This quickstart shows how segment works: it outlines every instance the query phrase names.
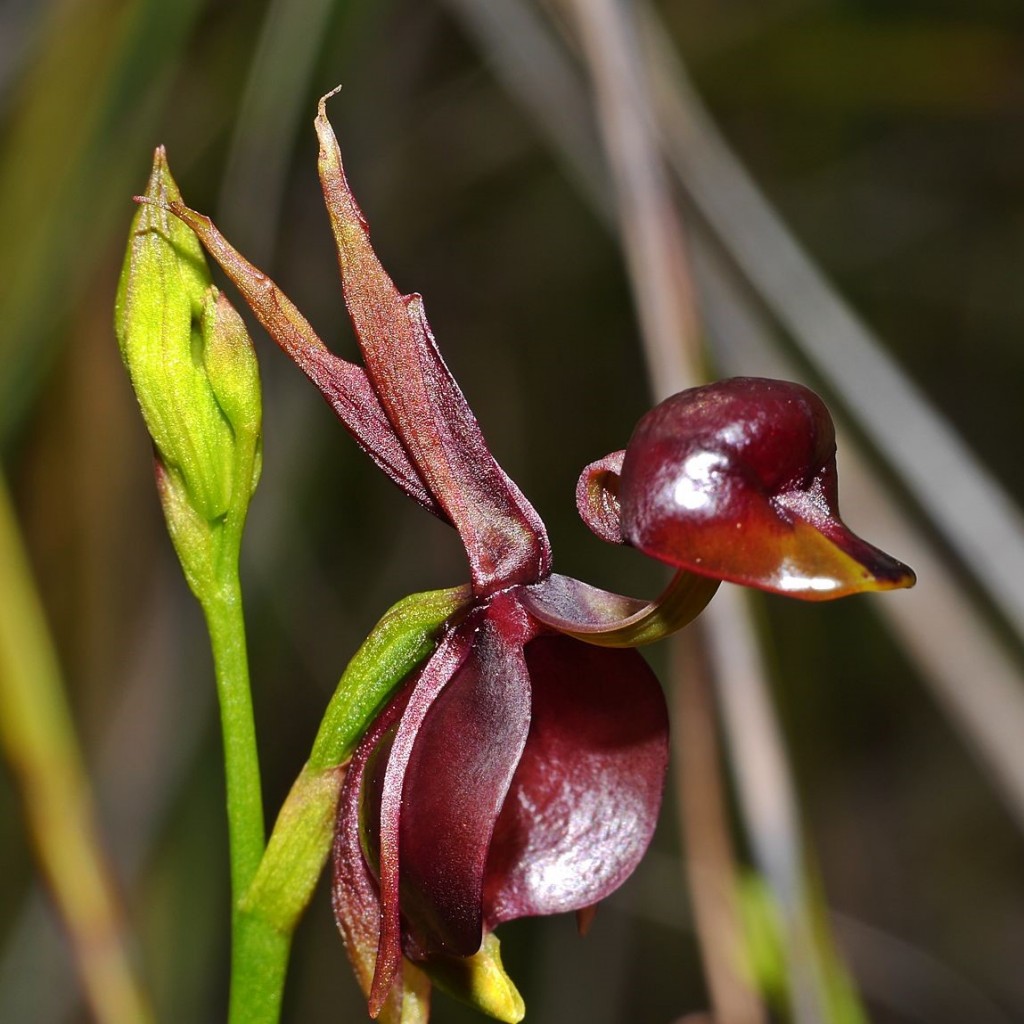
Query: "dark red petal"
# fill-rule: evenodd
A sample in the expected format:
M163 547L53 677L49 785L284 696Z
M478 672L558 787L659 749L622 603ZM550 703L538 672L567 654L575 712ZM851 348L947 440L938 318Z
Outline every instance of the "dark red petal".
M485 880L485 907L487 927L522 916L581 910L606 897L627 879L647 850L659 812L668 757L668 723L664 699L656 678L640 655L633 650L602 650L565 637L540 637L525 648L533 693L532 720L528 740L492 839Z
M637 548L668 563L707 576L809 599L828 599L856 592L912 585L915 576L907 566L852 534L839 517L835 469L835 436L831 418L822 401L809 389L794 383L753 378L735 378L680 393L660 404L640 421L626 450L619 485L623 537Z
M369 997L375 973L380 932L381 907L376 883L367 866L361 847L360 813L362 780L367 760L404 707L408 695L399 695L371 727L352 756L341 792L333 855L332 903L336 921L361 990ZM410 964L398 964L386 983L380 985L384 994L379 1003L371 1008L372 1014L386 1024L426 1019L426 1009L429 1004L429 982ZM402 1007L406 999L414 1000L421 1015L411 1012L409 1006Z
M492 833L525 744L530 723L530 683L520 641L489 618L479 633L470 656L434 702L418 731L405 776L401 825L401 853L402 911L424 950L469 957L479 949L483 934L482 892L484 869Z
M346 303L374 389L419 473L458 530L466 548L477 594L488 594L518 582L533 582L550 569L550 550L543 524L523 495L497 464L463 395L441 357L424 314L422 299L417 295L401 295L380 263L371 245L367 224L346 182L337 142L321 100L316 128L320 142L319 171L336 242Z
M412 498L443 519L447 517L410 461L363 369L334 355L324 344L306 319L269 277L252 265L231 246L209 218L193 211L179 202L172 202L169 208L197 234L206 249L236 286L262 325L278 345L317 387L351 435L393 482Z
M381 912L381 926L376 968L371 994L371 1008L382 1004L401 959L400 876L400 833L403 808L403 788L410 756L424 719L436 699L469 654L480 619L471 614L440 642L436 651L425 664L409 696L407 705L397 727L379 786L367 780L373 791L370 798L376 800L376 790L380 793L378 872Z
M587 466L578 480L576 494L578 512L586 524L598 537L610 543L622 544L621 513L618 491L619 487L619 477L625 452L620 450Z

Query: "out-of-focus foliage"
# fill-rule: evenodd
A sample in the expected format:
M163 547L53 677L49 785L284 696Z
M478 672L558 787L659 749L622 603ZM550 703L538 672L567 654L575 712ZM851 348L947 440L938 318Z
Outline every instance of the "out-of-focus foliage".
M156 144L166 144L185 197L276 277L331 345L354 354L315 174L314 99L340 81L332 116L378 248L401 288L424 292L439 341L497 454L549 523L559 570L624 592L656 593L657 568L598 543L576 518L572 489L582 466L622 445L648 402L632 310L617 250L527 118L503 92L447 5L409 0L273 0L269 3L49 0L0 7L0 440L94 770L111 846L119 865L162 1020L222 1018L227 961L227 879L218 739L205 639L162 528L145 439L112 334L112 305L125 235ZM1018 285L1024 233L1023 13L1016 3L665 0L659 6L718 122L798 235L1012 493L1024 500L1019 460L1024 292ZM842 913L836 931L876 1022L1004 1022L1024 1018L1022 837L863 599L835 608L793 607L768 599L780 706L829 903ZM345 663L383 610L405 593L455 584L466 577L453 537L384 482L286 360L254 329L266 393L264 475L242 556L268 807L275 811L306 755L322 710ZM567 919L509 927L502 952L536 1022L669 1021L706 1004L671 820L666 819L652 858L579 943ZM8 775L0 775L0 1020L80 1020L69 963L39 901ZM363 1010L321 892L298 935L285 1019L360 1020ZM438 1022L469 1020L461 1007L437 997Z

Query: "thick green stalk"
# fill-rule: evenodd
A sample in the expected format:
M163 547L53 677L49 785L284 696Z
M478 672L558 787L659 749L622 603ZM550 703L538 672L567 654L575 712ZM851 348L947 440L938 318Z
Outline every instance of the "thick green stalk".
M257 872L265 843L260 777L238 570L241 539L249 503L260 476L262 401L256 357L244 324L228 300L213 286L197 237L165 210L164 204L181 196L161 148L156 151L145 197L133 221L115 305L115 334L156 452L156 480L169 533L188 583L204 610L214 659L224 747L232 905L232 970L230 1018L234 1024L272 1024L279 1016L281 982L273 982L274 969L260 969L265 960L276 965L287 960L287 944L241 911L241 900Z
M121 915L99 841L92 796L62 684L59 666L3 480L0 476L0 740L22 794L29 831L58 908L67 927L89 1005L98 1024L145 1024L155 1018L134 976L122 934Z

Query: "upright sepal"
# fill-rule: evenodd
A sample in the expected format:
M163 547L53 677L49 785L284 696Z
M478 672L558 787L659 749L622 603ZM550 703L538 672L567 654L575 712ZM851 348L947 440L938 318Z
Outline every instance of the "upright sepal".
M441 357L425 315L421 296L401 294L385 271L371 245L367 223L346 181L336 137L326 115L323 97L315 124L320 143L319 172L337 248L346 304L373 387L421 477L459 532L468 556L476 592L485 595L515 583L530 582L547 573L552 557L542 521L492 456L468 403Z
M257 318L277 344L314 384L356 441L385 473L408 495L442 518L446 518L411 462L406 451L391 425L364 370L360 367L337 356L328 349L299 310L276 284L232 247L209 218L192 210L175 198L168 203L171 212L192 230L241 293Z

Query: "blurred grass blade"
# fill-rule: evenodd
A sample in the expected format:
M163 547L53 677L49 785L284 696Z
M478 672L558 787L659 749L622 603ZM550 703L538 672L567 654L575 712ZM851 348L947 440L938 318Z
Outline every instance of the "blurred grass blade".
M786 755L786 743L768 691L766 670L748 606L750 596L734 586L724 586L702 619L709 645L727 744L743 820L755 863L768 886L778 909L792 1020L801 1024L837 1023L838 1019L829 1012L827 993L835 986L837 965L827 955L828 946L814 930L809 868L804 854L795 789Z
M200 7L199 0L63 0L48 10L39 50L25 78L18 84L0 170L0 306L5 311L0 327L0 448L4 447L27 410L60 344L59 326L79 291L88 284L95 252L104 250L120 210L126 221L129 214L125 201L139 170L131 160L111 160L111 154L139 152L140 164L152 150L151 127L188 31Z
M871 925L847 916L832 913L832 924L842 942L864 990L870 994L878 1007L890 1009L901 1019L931 1024L1014 1024L1009 1015L973 984L923 949Z
M155 839L163 833L172 807L194 769L213 709L212 693L205 687L181 687L180 681L204 670L198 645L180 642L184 601L178 569L165 559L157 569L153 589L141 600L143 620L136 631L117 700L105 717L101 734L90 750L94 788L101 806L106 844L124 887L132 893L144 867L150 863ZM69 981L72 969L64 952L65 943L45 895L38 884L29 889L0 946L0 1021L34 1020L57 1024L80 1018L80 994ZM194 948L211 947L210 929L220 925L214 915L205 915L201 923L191 918L182 923ZM160 1005L160 980L169 968L163 959L151 976L158 1013L164 1017L168 1007ZM194 986L180 976L175 978L175 1007L185 1006ZM123 769L126 762L134 767L129 773Z
M650 129L650 97L642 74L637 43L623 8L612 0L563 0L564 6L572 11L591 77L598 120L616 189L619 228L642 337L652 393L656 402L705 380L699 325L683 241L682 228L658 149Z
M576 69L571 65L563 47L539 15L521 0L443 0L477 44L498 79L534 120L565 172L608 225L616 223L612 189L593 124L591 109Z
M667 684L671 718L672 759L677 807L685 839L682 851L693 916L712 1011L722 1020L735 1024L767 1024L767 1014L749 970L744 970L750 939L742 921L739 894L742 885L732 835L727 788L723 772L712 672L705 628L698 619L686 631L671 638Z
M225 230L257 265L267 265L273 252L286 176L294 149L298 126L305 123L305 100L325 35L324 29L335 5L333 0L272 0L267 9L234 130L218 206L218 219ZM260 216L251 216L258 208Z
M0 478L0 741L18 782L29 830L61 915L68 930L88 1000L100 1024L143 1024L153 1018L146 1000L136 982L124 944L121 920L110 875L101 851L91 791L66 700L56 658L4 482Z
M781 952L786 1000L794 1024L823 1024L858 1019L857 1001L831 951L828 934L814 927L814 906L801 831L798 801L749 606L735 587L726 586L704 614L701 633L707 640L710 674L719 695L744 828L779 913ZM596 109L615 183L621 235L638 310L644 354L659 399L702 381L700 332L678 216L652 133L654 123L630 9L616 0L571 0L567 3L593 84ZM829 995L840 989L849 992L850 1016L837 1009Z

